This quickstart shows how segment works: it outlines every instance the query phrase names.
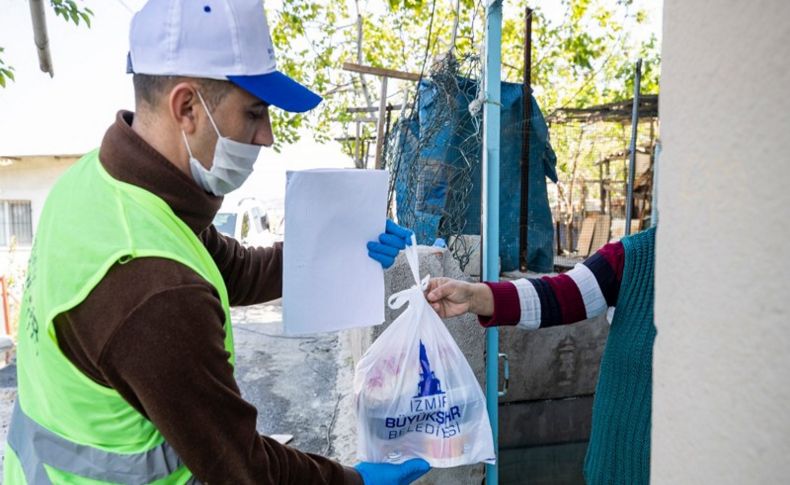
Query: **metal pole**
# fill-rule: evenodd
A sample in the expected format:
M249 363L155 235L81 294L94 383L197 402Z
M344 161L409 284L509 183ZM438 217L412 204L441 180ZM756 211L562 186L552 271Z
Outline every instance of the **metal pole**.
M393 107L391 104L388 104L386 110L386 120L384 138L385 142L382 151L382 156L383 160L382 165L382 169L386 164L387 150L388 146L386 142L389 138L391 126L391 118Z
M531 56L532 18L532 9L527 7L525 13L524 69L523 79L524 83L523 89L524 93L524 117L521 160L521 194L520 215L519 264L521 272L526 272L528 268L528 232L529 210L529 190L530 172L529 147L531 112Z
M362 134L360 121L356 121L356 129L355 133L356 135L354 140L355 144L354 148L355 164L357 168L362 169L366 168L362 162L362 154L361 138Z
M631 235L631 226L633 190L635 175L635 165L638 123L639 119L639 105L642 59L640 58L636 63L635 72L633 105L632 112L632 117L631 138L629 152L628 182L627 186L626 205L625 235Z
M487 7L484 80L485 98L483 118L484 127L482 169L482 196L483 210L481 211L483 232L483 276L486 281L498 281L500 269L499 258L500 139L501 83L501 42L502 8L501 0L489 0ZM498 457L498 411L499 391L498 364L499 360L498 329L494 327L486 329L486 398L489 418L493 434L495 452ZM486 465L486 485L498 485L498 460L496 465Z
M46 20L45 9L43 0L32 0L29 2L34 34L34 40L37 50L39 61L39 66L42 72L49 73L50 77L54 77L54 72L49 44Z
M377 127L377 133L375 151L375 169L382 169L384 161L383 158L384 134L385 129L386 117L387 87L388 79L386 76L381 79L381 87L379 109Z
M604 186L603 171L603 163L599 163L599 187L600 193L599 191L600 203L600 210L601 214L606 214L606 209L605 204L606 190Z

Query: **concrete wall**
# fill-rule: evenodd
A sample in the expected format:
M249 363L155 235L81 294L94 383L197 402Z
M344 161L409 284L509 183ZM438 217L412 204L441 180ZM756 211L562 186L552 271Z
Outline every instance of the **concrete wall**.
M655 318L658 334L655 345L652 453L652 484L714 483L719 484L787 483L790 478L790 266L788 239L790 234L790 152L787 141L790 134L790 2L783 0L739 1L733 0L709 1L665 0L660 110L663 152L659 161L660 219L657 245Z
M602 354L608 334L609 324L604 314L596 318L570 325L550 327L533 331L504 327L500 329L500 351L508 355L510 364L510 378L508 393L500 399L499 422L501 431L499 440L500 448L505 449L586 441L590 437L592 404Z
M12 157L8 159L12 161L11 165L0 164L0 200L16 200L31 201L34 234L37 227L45 199L54 183L66 169L72 165L78 158L77 156L34 156L32 157ZM7 257L9 248L0 246L0 270L2 270L3 262ZM19 256L23 257L28 252L29 248L19 246Z

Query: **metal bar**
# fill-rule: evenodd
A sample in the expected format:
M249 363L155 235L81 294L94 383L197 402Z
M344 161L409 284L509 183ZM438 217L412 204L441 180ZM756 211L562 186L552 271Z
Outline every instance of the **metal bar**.
M606 214L605 199L606 195L606 190L604 186L603 169L603 164L598 164L599 172L599 183L600 211L602 214Z
M641 77L641 72L642 58L637 60L635 69L634 92L632 116L631 137L629 152L629 158L628 179L626 201L626 208L625 235L631 235L631 220L633 209L633 190L635 175L635 164L639 114L639 100Z
M386 118L384 138L385 143L383 149L382 158L383 156L383 166L386 165L387 150L388 146L386 142L389 138L391 126L391 121L393 106L388 104L386 110Z
M361 152L362 149L360 143L360 139L362 135L361 126L360 122L358 120L356 123L356 130L354 139L355 143L354 149L355 157L354 156L355 163L356 168L365 168L361 164L362 157Z
M498 281L500 272L499 255L500 138L501 76L501 45L502 5L501 0L490 0L487 6L485 52L485 77L484 81L485 99L483 118L484 128L482 166L482 209L483 246L483 276L486 281ZM498 455L498 444L499 360L498 329L493 327L486 330L486 398L488 413L493 435L495 453ZM498 459L495 465L486 465L486 485L498 485Z
M607 190L606 196L607 198L606 202L608 207L609 212L612 217L614 217L614 214L612 213L611 194L612 190ZM606 169L607 179L609 179L610 183L614 181L612 180L611 179L611 169L610 162L606 161Z
M343 70L363 74L367 74L411 81L417 81L421 78L419 74L389 69L363 65L349 62L344 62L343 66Z
M529 193L530 171L529 149L531 110L531 77L532 17L532 9L526 6L525 15L524 65L523 86L523 104L524 118L522 138L522 148L520 164L521 168L520 220L519 253L519 264L521 272L526 272L528 268L528 232L529 210Z
M386 119L386 106L388 77L384 76L381 80L381 86L379 108L377 124L377 131L375 151L375 169L380 170L383 166L383 151L384 135Z
M45 9L43 0L31 0L29 3L34 34L34 41L37 49L40 71L47 73L53 78L54 72L49 44L46 21Z

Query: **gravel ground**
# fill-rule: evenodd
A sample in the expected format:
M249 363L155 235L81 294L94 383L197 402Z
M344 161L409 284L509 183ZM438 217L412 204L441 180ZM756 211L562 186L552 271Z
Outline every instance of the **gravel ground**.
M237 356L236 377L244 397L258 409L257 430L263 434L290 434L294 436L289 445L306 452L316 453L332 457L346 464L354 464L356 442L354 428L352 379L353 375L347 335L342 332L317 335L292 337L283 335L281 301L266 304L232 309L232 317ZM16 370L11 354L0 352L0 399L0 457L3 452L9 419L16 394ZM2 473L2 465L0 461L0 477Z

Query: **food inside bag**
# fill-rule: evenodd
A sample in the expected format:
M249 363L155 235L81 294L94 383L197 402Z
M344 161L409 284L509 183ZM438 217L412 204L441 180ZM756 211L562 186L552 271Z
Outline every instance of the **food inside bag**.
M493 464L495 459L492 433L483 392L467 361L442 321L423 296L429 277L420 282L415 240L405 252L417 285L391 296L389 306L394 309L409 305L369 348L356 367L354 385L357 410L358 456L361 461L400 463L412 458L423 458L433 467L445 468L481 462Z

